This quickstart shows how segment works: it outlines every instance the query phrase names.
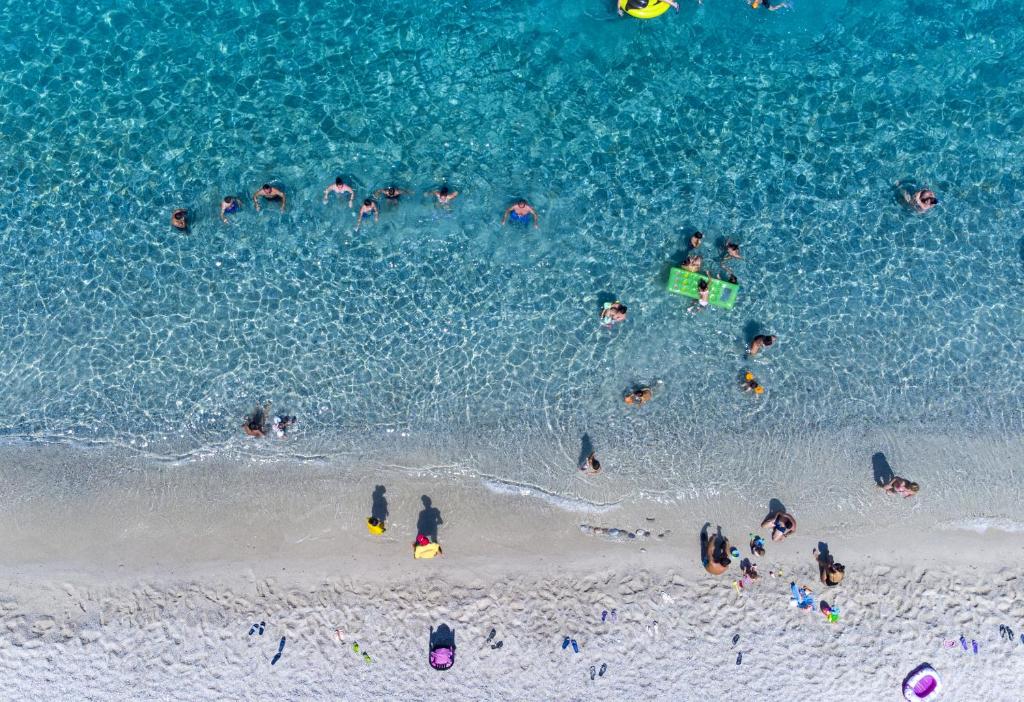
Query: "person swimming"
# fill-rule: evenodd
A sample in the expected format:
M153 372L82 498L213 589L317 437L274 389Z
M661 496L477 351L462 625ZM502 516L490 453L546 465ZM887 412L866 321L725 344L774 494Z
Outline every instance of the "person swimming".
M726 240L723 262L728 259L741 259L740 249L738 243Z
M680 267L684 270L691 272L699 272L702 266L703 262L702 256L694 254L687 257L683 262Z
M788 2L775 3L775 0L750 0L750 6L754 9L764 8L770 11L774 11L790 7Z
M177 229L184 231L188 230L189 223L186 209L181 208L173 210L171 217L171 226Z
M628 0L624 5L620 4L619 0L616 0L616 8L619 16L623 16L625 10L641 10L651 6L657 5L663 2L674 8L677 11L679 11L679 6L676 0Z
M524 199L519 199L507 208L501 221L502 226L511 218L514 223L529 223L531 216L535 228L539 227L539 218L537 213L533 207Z
M649 387L642 387L631 391L625 395L623 399L626 404L640 406L653 399L653 390Z
M341 177L336 177L335 182L327 187L324 191L323 196L323 203L326 204L331 193L337 193L340 199L342 195L348 193L348 206L352 209L355 195L354 191L351 186L344 182Z
M242 426L244 433L251 437L262 438L266 436L265 426L267 416L269 413L271 405L269 403L262 407L257 407L252 414L248 416Z
M618 301L611 303L606 303L600 314L600 319L603 326L611 327L618 323L626 321L628 309L625 305Z
M579 470L589 475L597 475L601 469L601 465L596 456L596 452L592 451L582 464L579 466Z
M459 195L459 191L452 191L446 186L442 186L436 190L427 191L424 195L433 195L436 199L439 206L447 206Z
M265 199L269 201L280 201L280 211L284 213L286 205L286 194L281 190L268 184L263 184L259 190L253 195L253 201L257 212L261 211L260 199Z
M229 223L226 215L236 213L240 210L241 202L237 197L231 196L225 196L220 205L220 217L223 223Z
M698 291L698 297L690 306L689 310L692 312L696 312L703 311L709 304L710 288L708 279L701 279L698 283L697 289Z
M410 194L408 191L400 189L392 185L375 191L374 193L374 197L380 197L382 194L388 204L392 205L398 205L401 196Z
M297 418L293 416L274 416L272 423L272 430L278 439L283 439L287 438L286 434L289 427L293 426L297 422Z
M773 335L757 335L752 340L749 348L748 355L752 357L755 356L763 350L773 345L777 339L777 337Z
M911 206L917 211L921 213L927 212L939 203L938 199L933 191L927 188L918 190L912 194L902 191L904 201Z
M357 222L355 226L355 230L358 231L363 220L372 215L375 222L379 221L379 210L375 201L367 197L364 201L357 215Z
M689 242L691 249L695 249L699 248L702 243L704 236L703 232L697 230L690 238Z
M753 374L749 371L744 374L743 381L741 386L744 391L751 392L758 395L765 393L764 387L760 385Z

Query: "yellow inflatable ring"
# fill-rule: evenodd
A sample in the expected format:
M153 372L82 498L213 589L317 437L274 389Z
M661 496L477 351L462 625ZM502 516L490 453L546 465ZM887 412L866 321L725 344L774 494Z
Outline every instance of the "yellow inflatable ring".
M651 0L650 4L646 7L638 9L627 9L628 0L619 0L619 8L627 14L633 17L641 19L649 19L657 17L664 13L670 8L669 4L660 0Z

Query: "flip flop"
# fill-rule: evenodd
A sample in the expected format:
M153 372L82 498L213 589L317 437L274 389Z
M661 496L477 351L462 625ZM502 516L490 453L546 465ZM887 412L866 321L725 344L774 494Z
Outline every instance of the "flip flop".
M259 625L258 633L262 636L264 634L265 626L265 621L261 621Z
M742 661L742 656L743 656L742 652L739 652L736 659L736 664L737 666L741 665Z
M499 641L494 644L491 647L492 650L497 650L502 648L503 646L503 641Z
M602 663L601 667L600 667L598 675L603 676L607 670L607 666L608 667L606 663Z
M617 622L617 609L612 608L614 609L611 610L610 616L612 623Z
M607 610L603 610L601 616L601 621L604 622L606 621L608 615L608 611Z
M486 639L485 640L485 645L488 644L495 638L496 634L496 629L492 628L489 633Z
M570 637L566 636L563 641L561 648L564 650L569 646L570 642Z
M967 642L964 636L961 636L959 640L962 647L965 652L967 649Z
M373 662L369 654L364 652L363 654L363 658L364 662L368 663L368 664Z
M593 682L596 676L596 667L592 665L591 665L589 669L590 674L590 678Z
M277 652L271 661L271 665L275 665L282 656L286 641L286 637L282 636L279 643L279 647Z
M1024 634L1023 632L1020 636L1020 640L1022 645L1024 645Z
M1007 628L1006 626L1001 624L999 628L1000 634L1000 638L1002 639L1006 634ZM1011 640L1012 640L1012 635L1010 636Z
M360 652L360 648L358 642L354 642L352 646L352 650L356 653L358 654Z
M255 633L257 629L257 625L253 624L250 629L248 633L249 636L251 636Z
M732 645L735 646L738 642L740 638L740 634L736 633L732 638Z
M973 652L976 656L977 655L979 648L978 644L976 640L972 640L972 644Z
M943 648L947 648L947 649L955 647L956 643L956 641L952 640L944 640L942 646L943 644Z
M571 643L572 647L574 651L574 653L579 653L579 647L576 640L572 638Z
M1007 625L1006 629L1007 633L1007 639L1012 642L1014 639L1014 634L1013 630L1009 627Z

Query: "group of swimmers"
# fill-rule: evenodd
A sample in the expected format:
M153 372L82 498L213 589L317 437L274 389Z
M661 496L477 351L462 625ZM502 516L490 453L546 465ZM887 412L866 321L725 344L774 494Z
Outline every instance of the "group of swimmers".
M358 231L363 221L372 217L374 222L379 221L380 210L376 201L381 198L390 205L397 206L401 198L414 193L393 185L374 190L372 196L364 199L358 211L355 230ZM503 226L510 220L514 223L527 224L532 223L535 228L539 227L539 216L534 207L524 198L519 198L506 208L500 222ZM281 213L286 210L287 196L283 190L271 184L264 184L251 196L255 211L261 212L263 201L277 203ZM334 182L326 187L323 193L323 203L327 204L332 194L337 195L340 202L347 195L349 208L354 207L355 189L341 177L337 177ZM450 189L446 184L426 192L422 195L433 197L439 207L448 207L459 195L459 191ZM243 203L237 196L225 196L220 205L220 218L224 224L230 223L227 216L240 212ZM192 221L186 208L177 208L172 211L170 223L172 227L187 232Z

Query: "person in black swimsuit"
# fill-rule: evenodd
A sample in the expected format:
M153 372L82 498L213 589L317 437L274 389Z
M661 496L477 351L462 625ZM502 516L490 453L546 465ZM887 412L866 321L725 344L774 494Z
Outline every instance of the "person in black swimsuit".
M398 188L392 185L385 188L379 189L374 192L374 196L377 197L383 196L388 203L392 205L397 205L401 196L410 194L410 192Z

